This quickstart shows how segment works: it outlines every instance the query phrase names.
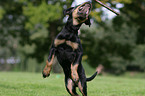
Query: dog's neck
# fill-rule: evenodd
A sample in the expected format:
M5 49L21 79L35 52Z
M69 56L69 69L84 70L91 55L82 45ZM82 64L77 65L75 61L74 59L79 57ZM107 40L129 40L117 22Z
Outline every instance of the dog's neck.
M68 24L70 25L65 25L65 29L69 31L67 32L71 32L72 34L72 32L78 34L78 30L80 29L81 25L73 26L75 25Z
M69 18L65 26L65 29L69 31L67 32L72 32L76 34L78 34L78 30L79 30L82 24L81 22L79 25L73 25L72 19L70 18Z

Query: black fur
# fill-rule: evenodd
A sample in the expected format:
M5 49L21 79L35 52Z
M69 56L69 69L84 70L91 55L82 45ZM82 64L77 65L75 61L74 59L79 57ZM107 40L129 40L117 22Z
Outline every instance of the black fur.
M77 8L72 7L72 8L67 9L63 12L65 16L66 15L69 15L69 17L66 24L62 30L56 37L54 41L50 50L50 53L48 58L48 62L51 62L52 57L54 54L57 58L59 62L63 69L65 76L65 83L67 91L73 96L78 96L76 92L76 87L79 87L80 90L83 95L83 96L87 96L87 86L86 82L91 80L94 79L97 74L97 72L92 75L92 77L88 78L86 78L85 72L83 67L81 63L82 60L83 50L80 40L79 36L78 35L78 31L83 23L90 26L91 25L89 16L85 21L80 23L76 25L73 25L73 14L72 16L73 11ZM79 77L78 81L72 78L72 71L71 66L73 66L77 65L78 64L77 70L78 76ZM50 73L46 74L45 69L44 69L43 73L43 77L46 77L50 75ZM72 45L71 47L67 42L67 41L73 44ZM74 47L73 45L74 43ZM46 69L47 71L47 68Z

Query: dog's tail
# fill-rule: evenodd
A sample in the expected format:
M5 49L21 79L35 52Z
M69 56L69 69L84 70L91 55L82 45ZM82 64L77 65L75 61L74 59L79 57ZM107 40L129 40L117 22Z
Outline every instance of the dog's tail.
M91 77L87 78L86 79L87 82L93 80L96 76L98 73L98 71L96 71Z
M88 82L94 79L96 76L98 74L102 71L103 67L104 66L100 65L96 68L96 72L91 76L92 77L86 78L87 83Z

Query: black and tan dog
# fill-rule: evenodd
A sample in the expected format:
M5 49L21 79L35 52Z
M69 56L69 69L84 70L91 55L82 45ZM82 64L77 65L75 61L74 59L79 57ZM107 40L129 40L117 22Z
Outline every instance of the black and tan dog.
M65 85L67 90L71 96L78 96L78 94L76 92L76 87L79 87L79 89L83 96L87 96L87 87L86 83L87 81L91 81L97 74L97 70L90 78L86 78L85 73L85 72L81 63L83 52L82 46L80 40L78 36L78 31L82 24L85 23L85 24L90 26L91 25L90 21L89 16L91 9L92 5L90 2L86 2L76 7L72 7L64 11L64 15L69 15L68 21L62 30L56 37L51 47L48 59L46 62L46 65L43 71L43 76L44 78L50 75L51 67L55 56L56 56L58 60L64 71L65 77Z

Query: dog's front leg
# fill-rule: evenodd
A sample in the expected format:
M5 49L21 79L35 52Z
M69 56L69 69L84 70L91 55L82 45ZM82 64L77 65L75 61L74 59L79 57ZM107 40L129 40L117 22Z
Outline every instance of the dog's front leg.
M42 73L44 78L48 77L50 74L50 73L52 66L55 55L55 48L53 47L52 46L49 54L48 60L46 60L46 65Z
M77 84L79 80L78 71L78 67L80 63L81 65L81 63L83 52L78 52L78 49L76 52L76 56L74 61L71 65L71 76L74 82Z

